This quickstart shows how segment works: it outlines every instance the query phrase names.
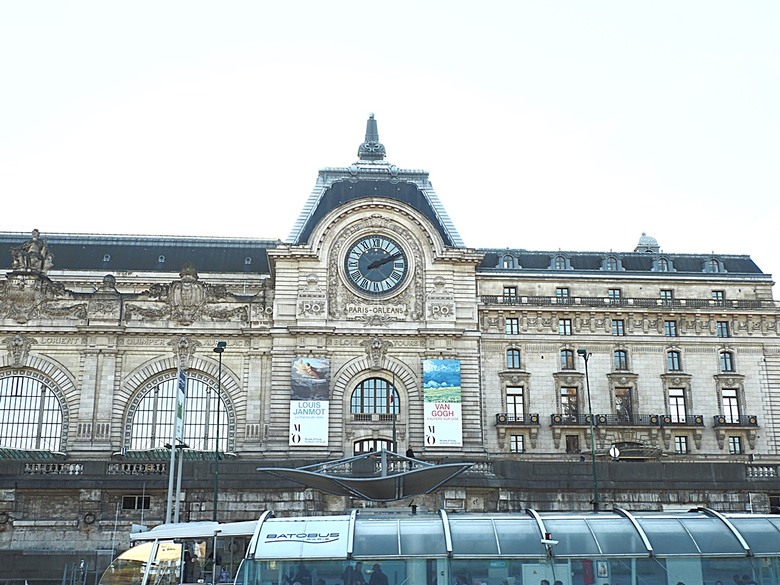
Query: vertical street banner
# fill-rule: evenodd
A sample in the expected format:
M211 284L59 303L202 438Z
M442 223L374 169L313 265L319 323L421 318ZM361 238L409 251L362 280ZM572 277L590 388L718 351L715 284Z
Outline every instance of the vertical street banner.
M423 360L424 415L425 429L425 442L427 447L462 447L461 373L459 360Z
M177 440L181 443L183 441L184 429L184 421L186 405L186 394L187 376L185 371L179 368L177 376L177 387L174 432L174 445Z
M293 358L291 370L291 391L289 441L289 446L328 446L328 438L330 363L329 358L306 358Z

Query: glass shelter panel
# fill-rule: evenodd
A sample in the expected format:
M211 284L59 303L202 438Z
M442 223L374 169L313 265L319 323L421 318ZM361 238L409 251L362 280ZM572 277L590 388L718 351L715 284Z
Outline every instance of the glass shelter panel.
M552 539L558 541L558 544L553 546L556 557L598 555L600 551L594 536L584 518L554 519L543 518L544 524Z
M425 556L438 555L446 555L447 553L442 522L435 522L430 519L422 519L419 521L411 522L407 521L400 524L400 546L402 555L414 556L427 555Z
M535 521L529 516L528 519L519 519L507 520L495 519L495 527L502 556L503 555L532 556L545 557L546 551L541 542L541 535Z
M752 554L759 556L763 554L772 553L776 554L780 540L780 517L778 517L776 525L766 518L749 518L731 518L730 521L740 533L751 549Z
M480 519L467 521L450 518L450 526L452 538L453 555L498 555L498 545L492 519Z
M699 549L702 553L715 555L720 554L732 554L739 555L745 553L745 549L740 544L736 537L720 519L707 517L701 518L683 519L680 521L685 528L692 536Z
M647 535L655 553L659 555L675 555L698 554L698 549L690 535L677 518L645 518L639 517L637 521Z
M595 518L585 520L594 534L599 547L605 555L647 555L647 549L637 531L628 519L616 518Z
M397 521L385 521L373 519L369 520L358 520L355 525L354 540L354 553L355 557L388 556L397 556L399 552L399 538Z

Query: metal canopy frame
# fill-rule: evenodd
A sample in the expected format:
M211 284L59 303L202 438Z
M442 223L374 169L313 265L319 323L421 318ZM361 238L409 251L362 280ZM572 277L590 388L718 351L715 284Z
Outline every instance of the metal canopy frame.
M348 496L375 502L388 502L430 493L471 467L474 463L458 463L436 464L425 462L383 449L378 452L371 452L347 458L295 468L277 468L259 467L257 471L269 474L335 495Z

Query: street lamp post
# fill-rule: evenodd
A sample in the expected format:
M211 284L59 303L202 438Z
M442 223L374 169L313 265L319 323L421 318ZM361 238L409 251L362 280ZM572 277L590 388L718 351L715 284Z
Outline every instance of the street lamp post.
M593 511L599 512L599 503L598 482L595 449L595 439L594 424L590 389L589 384L589 380L588 361L591 355L586 349L581 348L577 350L577 354L584 359L585 367L586 389L588 406L590 433L592 471L593 479Z
M213 351L218 354L217 408L216 419L215 448L214 449L215 458L214 465L214 482L213 505L213 515L212 520L217 522L218 493L219 489L219 448L220 426L221 383L222 355L227 344L223 341L218 341Z

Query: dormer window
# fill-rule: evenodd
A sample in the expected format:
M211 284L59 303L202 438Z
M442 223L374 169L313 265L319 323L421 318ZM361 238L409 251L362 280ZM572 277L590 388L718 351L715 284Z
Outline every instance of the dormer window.
M711 259L707 261L705 270L710 273L716 273L721 272L721 265L719 260L715 258L711 258Z
M663 272L668 272L669 270L669 261L665 258L660 258L657 263L658 271Z
M556 270L564 270L567 268L566 257L558 255L554 258L553 263L553 268Z
M606 259L605 265L605 269L610 271L614 271L618 270L618 263L617 259L613 256L611 256Z
M513 257L508 255L503 257L502 264L504 269L510 269L515 267L515 262Z

